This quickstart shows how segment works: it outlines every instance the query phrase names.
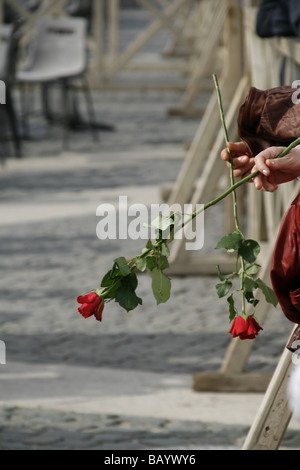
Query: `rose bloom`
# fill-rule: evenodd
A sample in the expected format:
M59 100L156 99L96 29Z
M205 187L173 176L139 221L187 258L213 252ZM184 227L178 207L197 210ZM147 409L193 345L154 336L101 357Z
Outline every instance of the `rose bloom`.
M102 315L104 308L104 304L100 296L95 292L92 292L85 295L79 296L77 300L79 304L83 304L78 309L79 313L85 318L88 318L94 315L98 321L102 322Z
M232 336L234 338L238 337L242 340L251 339L255 339L261 330L263 330L256 320L251 316L247 317L247 321L241 316L237 316L234 320L231 328L229 332Z

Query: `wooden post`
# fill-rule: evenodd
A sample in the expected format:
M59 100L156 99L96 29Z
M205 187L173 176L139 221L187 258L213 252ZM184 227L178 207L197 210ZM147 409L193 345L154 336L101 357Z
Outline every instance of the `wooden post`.
M109 62L112 67L117 61L119 49L119 10L120 6L119 4L119 0L110 0L109 3Z
M173 25L173 23L170 18L166 17L165 17L164 13L162 13L154 6L147 0L137 0L138 3L142 6L147 9L153 14L155 18L160 19L162 19L162 24L174 34L178 34L178 30L177 30L176 26ZM164 7L168 6L165 2Z
M202 80L207 74L215 62L219 47L220 41L224 31L224 26L226 14L226 2L223 0L213 0L211 5L209 1L205 4L205 8L200 2L198 8L199 28L195 35L195 51L191 58L191 73L179 108L170 108L168 112L171 116L177 115L194 116L199 113L195 106L195 102L198 96ZM199 114L203 114L201 109Z
M143 46L163 27L165 20L174 17L187 0L176 0L168 6L164 12L164 19L161 18L156 20L147 27L139 36L135 41L131 43L125 51L115 60L113 65L108 72L108 76L112 79L117 72L126 66L126 65Z
M168 40L168 42L165 47L163 53L164 56L185 57L190 57L193 53L194 44L195 36L195 28L193 28L194 10L195 10L192 6L192 2L186 2L176 19L176 26L178 33ZM165 0L160 0L160 2L165 9L166 4ZM201 0L196 10L196 14L203 2L203 0ZM191 14L191 10L193 10L193 14Z
M248 435L242 450L278 450L290 421L292 416L291 410L289 406L287 394L287 384L293 365L291 352L285 348L268 388L263 401Z
M104 66L104 22L103 24L104 7L103 0L93 0L93 34L95 42L95 53L96 59L95 57L96 62L95 66L101 74Z

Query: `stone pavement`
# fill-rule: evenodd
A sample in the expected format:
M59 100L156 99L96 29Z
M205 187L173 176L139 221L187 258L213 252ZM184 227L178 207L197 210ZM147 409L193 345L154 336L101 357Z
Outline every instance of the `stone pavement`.
M199 119L168 118L166 110L180 100L179 92L149 90L145 91L94 92L94 99L99 119L116 125L116 132L101 132L99 143L94 143L88 131L72 132L70 150L62 153L60 126L49 127L39 115L31 120L32 141L24 143L24 158L18 161L9 157L0 172L0 232L1 274L0 339L6 343L7 365L0 365L0 449L29 450L52 449L116 450L163 449L240 449L262 399L262 395L194 393L191 386L193 374L201 371L218 370L230 341L226 309L215 293L216 276L177 277L172 280L172 297L167 304L157 307L151 293L150 279L147 274L139 276L139 292L144 301L144 306L127 315L114 304L107 305L101 325L92 319L84 320L77 312L76 296L97 286L102 276L118 256L134 256L145 246L143 241L118 240L101 242L96 236L96 208L103 203L117 204L120 195L128 195L128 203L160 203L160 189L164 184L175 180L182 164L187 143L191 141L199 124ZM273 371L292 328L277 308L271 311L249 361L248 370ZM206 215L204 251L211 252L224 231L224 212L221 204ZM299 448L300 425L293 420L285 437L283 448Z

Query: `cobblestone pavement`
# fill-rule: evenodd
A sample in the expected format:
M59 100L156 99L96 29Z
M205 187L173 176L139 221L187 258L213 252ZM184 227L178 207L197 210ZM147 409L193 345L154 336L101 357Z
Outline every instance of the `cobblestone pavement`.
M216 276L175 277L172 283L172 297L167 304L157 308L151 293L148 274L139 277L139 292L144 301L143 307L127 315L112 303L106 307L102 324L82 319L77 313L76 297L81 293L94 288L117 256L134 256L145 246L143 241L99 241L96 236L96 208L103 202L117 204L119 195L128 195L128 204L160 202L160 190L163 185L174 181L181 167L187 143L193 140L200 119L169 118L166 111L181 99L179 92L149 90L145 91L93 92L99 120L116 125L115 132L100 132L100 143L94 143L88 130L70 133L70 151L62 152L60 126L50 126L39 116L31 119L32 141L24 142L24 157L20 162L10 157L0 171L0 211L2 215L0 229L1 278L0 337L6 344L7 364L0 367L0 449L124 449L237 449L241 447L262 397L258 395L195 394L191 389L191 377L196 372L219 369L230 341L226 309L215 294ZM291 328L277 308L270 313L248 363L248 370L274 370ZM205 251L212 251L224 229L223 208L221 204L205 217ZM299 426L295 423L287 432L283 446L290 448L299 447ZM208 96L202 95L203 104Z

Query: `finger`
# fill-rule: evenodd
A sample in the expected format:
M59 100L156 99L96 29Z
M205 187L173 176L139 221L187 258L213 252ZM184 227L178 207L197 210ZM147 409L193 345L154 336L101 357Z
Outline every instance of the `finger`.
M260 174L254 178L253 181L254 185L257 190L262 190L263 186L263 182L262 180L263 176L264 175ZM254 172L258 171L257 170L256 164L255 166L254 164L253 171Z
M270 168L267 166L266 161L267 159L264 151L255 157L255 166L258 171L262 174L266 176L269 176L270 174Z
M249 165L250 161L249 157L245 156L241 157L234 158L232 163L234 169L238 169L241 168L242 170L247 167L247 168L254 165ZM229 168L231 167L231 163L229 162L227 162L227 167Z
M244 167L248 164L250 160L248 156L240 156L242 157L238 157L233 160L233 167L236 168Z
M263 186L262 175L258 175L258 176L254 178L254 184L256 189L258 190L262 190Z
M236 157L245 155L249 156L253 156L253 155L249 147L245 142L241 141L242 142L229 142L227 145L227 149L228 147L231 152L233 157Z
M222 150L221 155L221 159L225 161L230 161L229 150L233 159L243 156L253 157L251 156L253 156L251 151L248 145L244 142L235 142L237 143L232 142L228 142L227 144L227 148Z
M293 163L292 159L288 154L286 157L278 159L268 159L266 162L266 164L270 169L277 170L281 171L290 170L291 166L292 162Z
M243 178L247 176L252 172L250 171L246 171L245 173L244 169L242 170L234 170L233 174L234 178Z
M273 192L277 190L278 189L278 185L269 181L268 177L265 176L261 174L254 178L254 184L257 190L261 190L269 192Z
M278 189L278 185L271 183L270 182L267 178L263 177L262 178L262 183L263 185L262 190L273 193L275 191Z
M282 150L284 150L284 147L269 147L269 148L259 153L255 158L255 164L257 168L258 172L259 171L266 176L270 176L270 167L266 164L267 160L273 160L279 155Z
M224 161L229 161L230 158L229 155L227 147L226 149L223 149L221 153L221 159Z
M254 163L254 159L249 159L248 157L248 163L246 164L244 164L237 168L236 168L234 164L234 176L235 178L248 176L253 170ZM229 163L228 165L230 166Z

